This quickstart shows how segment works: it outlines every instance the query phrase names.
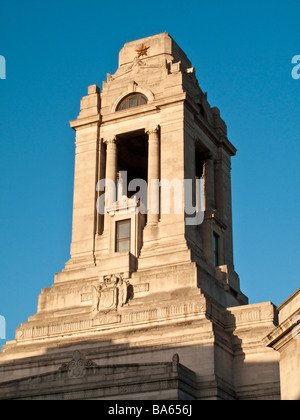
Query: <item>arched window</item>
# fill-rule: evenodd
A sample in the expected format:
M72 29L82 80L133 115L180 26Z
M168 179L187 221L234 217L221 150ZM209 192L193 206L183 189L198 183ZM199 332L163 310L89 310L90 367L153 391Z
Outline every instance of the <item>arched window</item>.
M117 108L117 111L123 110L142 105L147 104L147 98L143 95L139 93L134 93L125 97L120 103Z

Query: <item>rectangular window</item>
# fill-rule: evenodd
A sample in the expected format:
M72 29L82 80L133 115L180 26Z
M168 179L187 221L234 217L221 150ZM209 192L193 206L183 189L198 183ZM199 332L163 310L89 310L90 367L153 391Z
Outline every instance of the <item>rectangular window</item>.
M214 266L219 266L219 236L215 233L213 233L213 250L214 262Z
M130 252L130 237L131 223L130 218L129 220L125 220L116 222L116 252Z

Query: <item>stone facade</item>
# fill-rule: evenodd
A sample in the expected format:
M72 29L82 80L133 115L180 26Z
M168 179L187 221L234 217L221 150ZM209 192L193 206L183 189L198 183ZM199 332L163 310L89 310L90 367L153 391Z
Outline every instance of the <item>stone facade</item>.
M164 33L125 44L119 55L119 67L114 75L108 75L101 89L95 85L89 87L87 96L82 99L79 116L70 124L76 133L73 221L71 257L63 270L55 275L53 287L41 290L37 312L17 329L15 340L6 343L0 355L0 398L41 399L95 398L104 399L280 399L279 352L265 343L265 337L277 327L278 310L269 302L248 305L247 297L242 293L233 260L231 196L231 158L237 151L227 138L227 129L218 109L209 105L206 95L199 86L194 69L185 54L168 34ZM184 205L191 184L191 203L195 213L188 211ZM138 178L140 185L147 184L146 200L134 183ZM117 191L108 187L110 182L117 185ZM135 188L130 194L129 188L132 182ZM159 179L160 185L151 182Z

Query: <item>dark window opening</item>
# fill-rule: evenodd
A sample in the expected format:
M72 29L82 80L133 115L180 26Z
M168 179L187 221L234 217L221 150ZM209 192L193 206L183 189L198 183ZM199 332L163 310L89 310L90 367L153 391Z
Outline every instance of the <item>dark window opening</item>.
M123 180L123 191L128 198L132 198L132 196L139 192L139 188L133 191L131 181L140 180L147 182L148 176L148 136L144 133L139 131L134 133L125 133L117 137L119 140L117 156L117 170L119 173L125 171L127 172L127 184L125 184L125 180ZM147 202L142 201L143 206L147 206ZM142 200L141 194L138 194L140 199ZM147 196L143 198L147 200ZM126 187L126 193L124 190Z
M205 120L206 116L206 115L203 105L200 104L199 107L200 114Z
M216 267L220 265L219 256L219 237L215 232L213 235L213 248L214 266Z

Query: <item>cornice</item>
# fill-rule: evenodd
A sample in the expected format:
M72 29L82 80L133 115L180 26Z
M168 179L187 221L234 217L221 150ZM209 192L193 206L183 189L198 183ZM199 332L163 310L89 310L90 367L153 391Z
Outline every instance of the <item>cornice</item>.
M295 339L293 336L293 329L298 325L293 321L295 317L300 316L300 308L294 312L290 317L283 322L265 338L265 344L269 347L271 347L278 351L280 350L293 340Z
M78 118L75 120L70 121L70 125L76 132L76 129L83 127L86 128L86 127L98 125L99 127L101 124L101 118L100 114L97 114L92 116L83 118Z
M300 294L300 288L298 289L282 303L277 307L278 311L281 311L283 308L284 307L292 301L293 301L298 294Z
M219 147L221 147L231 156L236 155L237 150L228 139L226 135L220 135L216 129L203 119L199 116L193 100L189 94L187 94L186 101L187 106L194 116L194 120L202 131Z

